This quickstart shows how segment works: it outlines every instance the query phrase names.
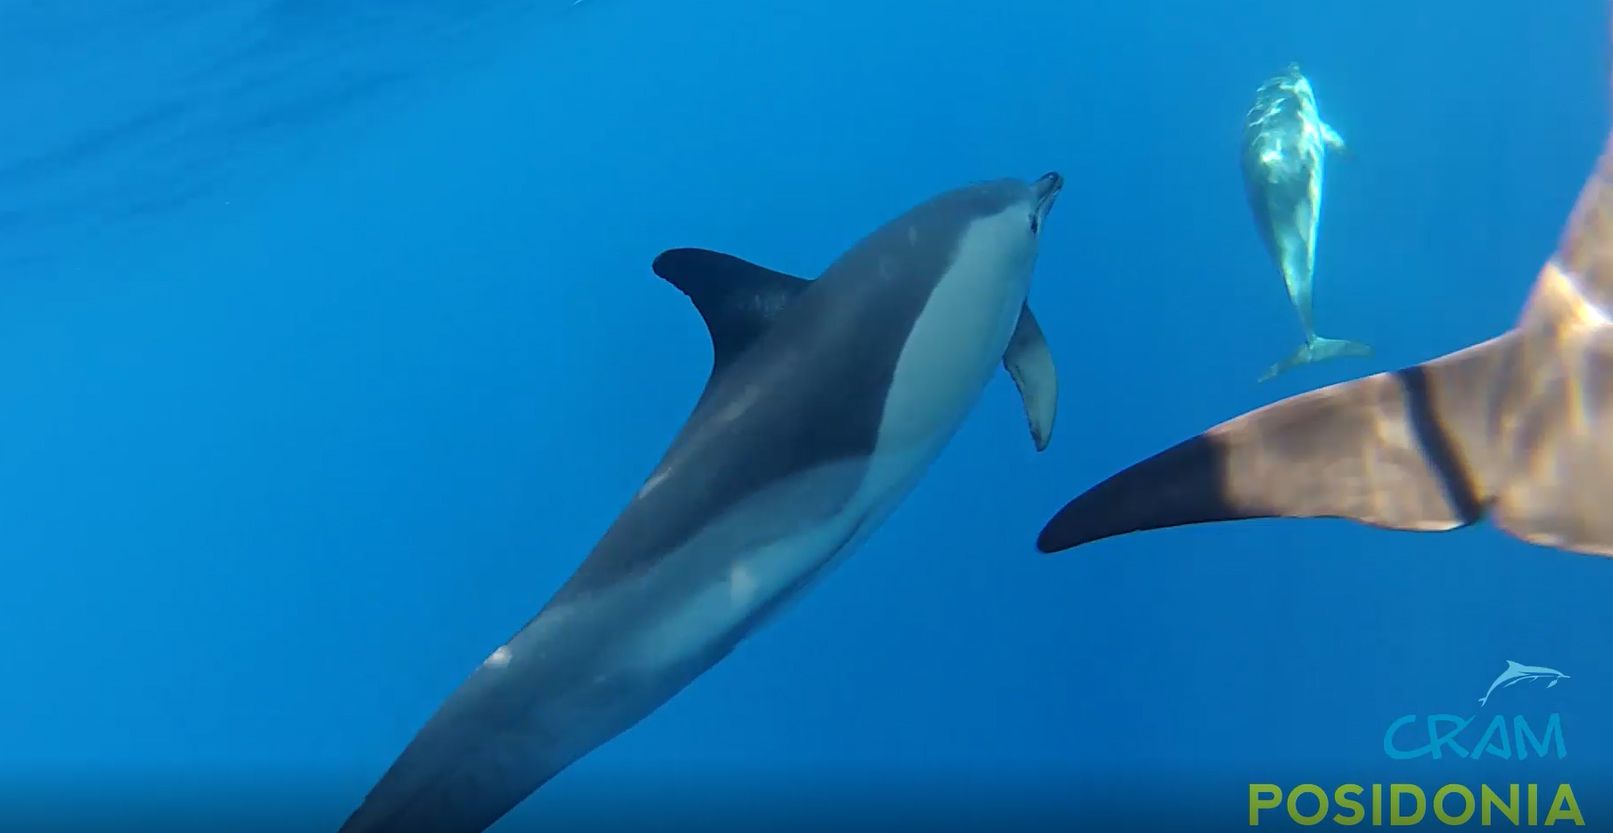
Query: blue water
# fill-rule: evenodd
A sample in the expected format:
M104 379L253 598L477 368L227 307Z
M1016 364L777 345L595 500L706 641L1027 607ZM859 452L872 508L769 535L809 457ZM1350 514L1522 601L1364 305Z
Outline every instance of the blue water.
M1098 479L1205 427L1281 396L1451 351L1509 327L1608 129L1606 15L1600 2L1000 2L761 3L624 0L385 4L305 0L22 2L0 2L0 343L0 773L11 823L185 817L226 830L280 817L333 830L463 675L538 610L633 493L693 404L709 364L709 342L688 301L647 269L662 248L705 245L809 276L868 230L935 192L978 179L1062 171L1070 181L1047 226L1032 296L1064 381L1053 447L1034 453L1012 384L999 378L920 487L867 545L816 590L648 720L565 771L497 829L652 826L928 810L1002 825L1054 815L1072 826L1242 828L1253 783L1572 783L1589 827L1612 824L1613 563L1523 545L1484 525L1441 536L1386 532L1342 522L1266 521L1150 532L1046 558L1031 543L1055 508ZM1378 356L1302 368L1263 386L1254 377L1297 345L1300 332L1250 223L1237 173L1237 129L1259 81L1297 59L1355 155L1330 164L1319 255L1318 324L1324 333L1371 342ZM1491 704L1534 720L1561 714L1564 761L1389 760L1382 735L1399 715L1472 711L1507 659L1563 669L1570 681L1508 688Z

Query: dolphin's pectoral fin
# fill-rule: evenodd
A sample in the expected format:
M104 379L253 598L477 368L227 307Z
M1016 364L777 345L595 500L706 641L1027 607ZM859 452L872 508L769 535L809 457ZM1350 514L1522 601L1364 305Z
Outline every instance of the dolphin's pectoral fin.
M1553 679L1548 683L1547 688L1551 688L1556 686L1560 680L1558 679Z
M681 248L664 251L653 261L652 271L688 296L706 323L712 341L714 354L713 377L749 346L811 281L764 268L730 255L698 248Z
M1044 528L1037 542L1042 552L1054 552L1120 534L1196 523L1270 517L1334 517L1403 530L1443 531L1471 524L1484 514L1493 495L1486 476L1495 469L1488 437L1492 381L1512 344L1510 334L1406 370L1379 374L1292 397L1243 415L1116 474L1068 503Z
M1029 307L1025 304L1004 356L1004 365L1020 392L1033 440L1038 451L1044 450L1049 444L1056 414L1057 396L1057 377L1052 355L1046 342L1044 334Z
M1351 155L1350 149L1341 135L1327 123L1321 124L1322 137L1329 150L1347 157Z

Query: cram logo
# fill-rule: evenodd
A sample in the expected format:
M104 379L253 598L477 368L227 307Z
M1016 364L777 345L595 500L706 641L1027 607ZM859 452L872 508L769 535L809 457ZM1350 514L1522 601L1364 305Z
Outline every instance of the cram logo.
M1383 738L1383 749L1391 759L1404 760L1427 757L1437 760L1449 755L1459 758L1493 758L1526 760L1532 756L1565 758L1567 750L1560 715L1555 712L1532 720L1523 713L1509 714L1497 711L1485 715L1485 708L1497 691L1524 683L1544 682L1547 689L1570 677L1554 668L1521 664L1508 659L1506 667L1478 700L1480 711L1467 715L1445 713L1422 716L1414 714L1403 715L1390 724Z
M1555 687L1561 680L1568 679L1568 675L1554 669L1542 666L1529 666L1507 659L1507 668L1492 683L1483 697L1479 698L1480 706L1486 705L1491 695L1499 688L1507 688L1521 682L1532 680L1547 680L1547 688Z
M1518 709L1517 702L1540 704L1537 694L1517 699L1512 692L1553 688L1570 677L1555 668L1510 662L1477 700L1479 708L1470 714L1406 714L1392 721L1382 737L1383 750L1391 760L1403 761L1422 758L1472 760L1486 758L1517 762L1529 761L1501 783L1463 783L1460 776L1451 783L1428 787L1413 783L1337 784L1331 789L1319 784L1300 784L1286 790L1279 784L1249 783L1249 825L1260 826L1263 814L1283 812L1295 823L1309 827L1329 818L1338 825L1402 826L1419 824L1427 817L1445 826L1584 826L1585 822L1570 783L1534 783L1524 772L1537 772L1534 763L1567 758L1567 747L1560 713ZM1451 772L1464 772L1473 777L1481 770L1458 763Z

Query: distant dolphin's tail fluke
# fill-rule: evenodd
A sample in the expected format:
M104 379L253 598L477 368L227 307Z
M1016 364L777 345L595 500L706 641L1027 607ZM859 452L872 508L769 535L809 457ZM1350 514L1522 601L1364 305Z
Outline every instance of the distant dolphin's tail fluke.
M1300 365L1314 363L1337 357L1364 357L1372 355L1373 351L1370 345L1361 342L1317 336L1313 337L1296 349L1290 356L1268 368L1258 379L1262 382L1267 381L1288 370Z

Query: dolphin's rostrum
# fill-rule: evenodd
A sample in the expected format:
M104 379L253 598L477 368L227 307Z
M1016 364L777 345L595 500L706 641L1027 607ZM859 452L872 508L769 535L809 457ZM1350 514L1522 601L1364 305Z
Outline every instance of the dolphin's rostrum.
M487 658L424 726L344 825L342 833L474 833L489 826L569 764L639 722L729 653L742 640L863 541L919 478L959 426L999 364L1006 365L1020 389L1037 448L1045 446L1051 430L1057 386L1050 354L1025 303L1044 221L1063 183L1059 174L1032 181L1001 180L948 191L889 222L852 247L812 281L772 271L731 256L699 249L671 249L655 259L654 271L687 295L709 327L714 367L693 412L649 477L589 555L533 620Z

